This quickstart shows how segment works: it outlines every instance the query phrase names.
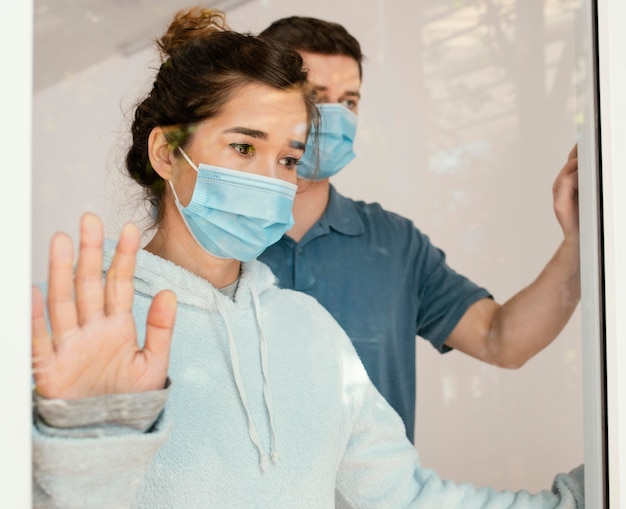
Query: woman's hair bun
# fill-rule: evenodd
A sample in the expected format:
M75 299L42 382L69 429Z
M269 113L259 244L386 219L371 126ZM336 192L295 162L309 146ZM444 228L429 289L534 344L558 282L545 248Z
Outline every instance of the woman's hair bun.
M228 31L230 29L226 23L224 13L218 10L205 8L200 6L196 6L189 9L182 10L177 13L163 36L156 41L162 55L164 61L178 50L194 40L201 38L205 38L216 32Z

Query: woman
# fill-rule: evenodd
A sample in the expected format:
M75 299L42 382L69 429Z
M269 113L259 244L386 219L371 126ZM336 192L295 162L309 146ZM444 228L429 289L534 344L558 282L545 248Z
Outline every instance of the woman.
M149 95L137 108L132 128L133 140L126 160L129 173L145 190L156 211L156 233L144 249L139 249L139 233L132 224L123 229L118 243L104 242L100 219L87 213L81 220L80 252L74 274L71 239L59 233L51 241L46 319L44 297L38 288L33 292L33 365L36 388L33 463L35 507L92 508L114 507L177 508L208 507L244 508L415 507L582 507L582 472L556 477L553 493L501 492L441 481L434 473L421 467L414 448L407 439L400 419L372 386L347 336L319 304L305 295L275 287L270 269L253 259L291 227L297 163L302 156L309 125L317 120L299 55L274 48L257 38L228 31L219 12L196 9L179 13L158 43L165 57Z

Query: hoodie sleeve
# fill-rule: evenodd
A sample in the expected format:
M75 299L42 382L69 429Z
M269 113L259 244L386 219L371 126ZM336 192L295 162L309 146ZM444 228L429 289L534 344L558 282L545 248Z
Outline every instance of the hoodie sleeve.
M145 474L153 458L168 436L170 427L167 414L163 408L169 389L149 393L109 396L69 401L34 398L33 455L33 508L46 508L83 509L113 507L122 509L136 507Z
M344 370L347 383L355 401L361 400L361 406L355 406L351 432L338 472L336 486L336 500L338 509L351 507L379 509L425 508L452 509L499 508L542 509L572 509L584 507L584 478L582 465L569 473L556 475L552 489L533 494L527 491L499 491L489 488L479 488L469 484L457 484L451 481L442 479L434 472L422 466L415 448L406 437L402 421L365 375L363 367L358 367L359 361L348 361L351 370ZM345 347L345 354L351 357L350 347Z

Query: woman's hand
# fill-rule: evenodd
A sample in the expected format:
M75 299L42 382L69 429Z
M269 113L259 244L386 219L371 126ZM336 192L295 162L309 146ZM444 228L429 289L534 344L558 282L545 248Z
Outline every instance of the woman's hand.
M137 227L128 223L122 230L117 248L104 285L102 280L103 240L103 228L98 216L86 214L81 218L79 254L75 276L73 270L74 254L71 240L66 234L56 233L51 242L50 251L47 307L49 312L51 335L47 331L44 315L44 300L39 288L33 288L32 309L32 363L37 393L46 398L74 399L102 395L157 390L164 388L167 376L169 353L176 311L176 297L172 291L163 291L155 296L148 313L145 346L141 350L138 345L132 307L134 292L133 278L140 237Z

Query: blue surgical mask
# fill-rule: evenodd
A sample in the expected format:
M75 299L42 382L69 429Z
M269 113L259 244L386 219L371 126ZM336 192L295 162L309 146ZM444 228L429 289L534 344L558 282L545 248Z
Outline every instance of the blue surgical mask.
M308 138L305 152L299 163L297 171L300 178L307 180L322 180L336 174L356 157L353 148L357 124L357 115L339 103L325 103L317 105L321 115L321 120L318 137L313 129Z
M196 166L182 149L178 149L197 173L197 177L191 201L187 206L182 206L171 181L168 181L176 200L176 204L188 229L198 244L208 253L219 258L234 259L246 262L254 259L268 247L278 241L294 224L292 208L297 186L293 184L277 179L204 164Z

